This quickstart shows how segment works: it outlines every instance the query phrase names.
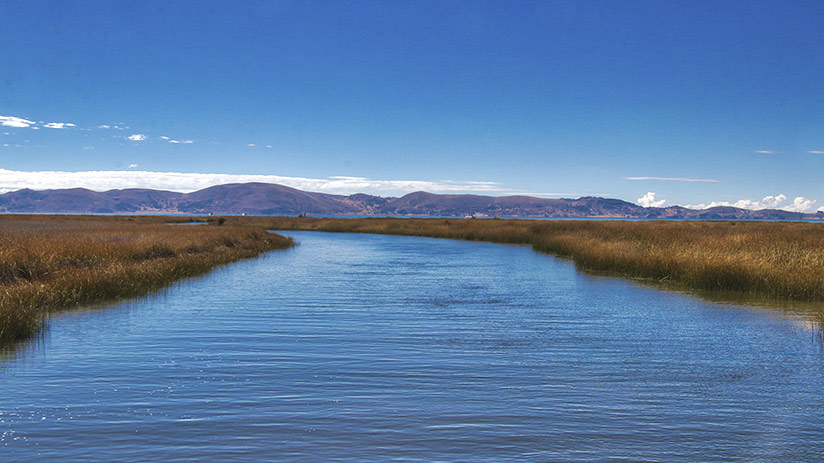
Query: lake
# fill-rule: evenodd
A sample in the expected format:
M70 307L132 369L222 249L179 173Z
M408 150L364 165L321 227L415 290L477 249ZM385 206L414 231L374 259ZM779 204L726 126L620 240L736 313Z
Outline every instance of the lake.
M495 462L508 461L821 461L824 456L824 357L819 326L805 314L717 303L620 279L582 274L568 261L536 253L527 247L395 236L287 232L300 246L224 267L150 297L111 306L53 316L41 337L0 358L0 460L5 461L452 461Z

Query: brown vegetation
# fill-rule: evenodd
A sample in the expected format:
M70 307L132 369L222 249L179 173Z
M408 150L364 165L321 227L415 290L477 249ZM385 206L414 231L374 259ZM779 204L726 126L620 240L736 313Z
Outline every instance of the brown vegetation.
M233 226L198 225L168 225L165 217L41 216L0 216L0 342L27 337L39 330L45 312L80 305L143 295L182 278L202 274L217 266L237 260L256 256L268 250L285 248L292 245L292 240L258 229Z
M146 294L181 278L205 273L215 266L293 245L291 241L264 230L311 230L337 232L395 234L531 245L535 250L569 258L581 269L658 282L682 289L730 291L754 296L803 301L824 301L824 224L783 222L561 221L478 219L412 219L390 218L344 219L265 217L238 217L202 218L67 216L0 216L0 341L25 337L39 330L43 314L50 310ZM191 220L202 221L203 225L171 225L166 222L187 222Z
M805 301L824 301L824 224L791 222L631 221L557 221L478 219L407 219L385 218L363 219L267 218L245 217L228 220L278 230L317 230L322 231L410 235L531 245L535 250L569 258L581 269L665 283L678 288L696 290L729 291L761 297Z

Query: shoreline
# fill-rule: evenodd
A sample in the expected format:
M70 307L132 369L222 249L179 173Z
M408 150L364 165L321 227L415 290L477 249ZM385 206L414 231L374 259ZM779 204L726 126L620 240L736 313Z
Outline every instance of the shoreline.
M472 220L459 218L334 218L227 216L140 216L0 215L0 343L24 339L38 332L48 312L142 296L184 278L205 274L215 267L295 245L292 240L268 231L317 231L417 236L531 246L536 251L571 260L580 270L599 275L618 277L694 293L711 292L775 301L816 303L824 301L824 226L817 223L789 222L711 221L543 220L511 219ZM202 226L168 226L185 220Z
M216 267L295 245L291 239L250 227L226 226L169 227L163 218L133 217L111 217L43 216L0 216L0 344L30 338L42 328L46 314L55 311L143 296L185 278L202 275Z
M821 223L745 221L556 221L509 219L482 220L452 219L405 219L397 218L345 219L226 217L227 222L272 229L405 235L529 245L536 251L572 260L582 271L662 284L677 290L725 292L780 301L824 302L824 227Z

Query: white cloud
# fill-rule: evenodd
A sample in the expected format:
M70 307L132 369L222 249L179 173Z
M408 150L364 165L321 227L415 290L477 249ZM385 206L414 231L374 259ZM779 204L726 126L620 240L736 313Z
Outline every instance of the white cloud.
M72 123L57 122L53 122L51 123L47 123L43 125L44 127L49 128L57 129L61 129L69 127L76 127L76 125Z
M147 136L143 134L134 134L126 137L127 140L136 141L142 141L147 140Z
M138 166L138 164L131 164L127 167L131 169L139 167Z
M824 151L820 150L811 150L807 152L811 154L824 154Z
M757 205L760 207L773 208L777 208L786 201L787 197L784 194L780 194L776 196L769 195L764 197Z
M23 128L27 128L33 126L37 122L32 121L22 118L11 116L0 116L0 125L8 127Z
M789 210L797 212L808 212L813 209L813 205L818 201L804 198L805 197L797 197L793 199L793 204L784 208L784 210Z
M639 181L657 181L680 182L690 182L713 183L720 183L720 180L710 179L693 178L667 177L624 177L624 180Z
M149 188L185 192L189 192L220 184L258 182L280 184L303 190L337 194L367 193L389 195L397 195L421 190L436 193L454 193L467 192L493 194L510 194L514 192L494 182L456 181L379 180L360 177L333 177L322 179L250 174L215 174L138 171L134 170L114 171L87 171L79 172L37 171L29 172L0 169L0 188L15 190L24 188L39 189L52 189L82 187L99 191L127 188Z
M269 144L265 145L265 148L270 149L272 148L272 145L267 145Z
M165 140L170 140L170 137L166 136L161 136L158 138Z
M648 192L642 197L637 199L638 204L644 207L662 207L666 202L666 200L656 200L655 197L656 194L653 192Z
M246 145L249 147L254 147L257 145L253 143L250 143Z
M755 150L754 153L761 154L775 154L775 151L769 150Z
M814 212L814 204L818 201L799 196L794 198L792 202L788 202L787 196L783 194L771 195L766 196L759 201L746 199L742 199L735 202L721 201L714 201L708 204L686 205L685 207L693 209L704 209L721 206L726 206L752 210L769 209L777 209L786 211L807 213Z

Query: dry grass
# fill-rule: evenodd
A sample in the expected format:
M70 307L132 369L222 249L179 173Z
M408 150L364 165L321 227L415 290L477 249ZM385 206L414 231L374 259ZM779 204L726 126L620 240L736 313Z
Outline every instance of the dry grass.
M31 336L41 327L44 312L80 305L143 295L182 278L202 274L217 266L237 260L256 256L265 251L292 246L291 240L254 228L207 225L190 226L165 224L166 219L161 217L40 216L0 216L0 342Z
M370 219L336 219L240 217L210 218L205 225L167 225L166 221L189 221L162 217L29 216L0 216L0 340L19 339L38 331L45 311L145 294L184 277L205 273L216 266L292 245L292 241L269 233L265 229L394 234L531 245L536 250L572 259L581 269L661 282L683 289L728 291L760 297L802 301L824 301L824 224L813 223L725 222L662 222L497 220L376 218Z
M728 291L760 297L804 301L824 301L824 223L768 222L652 221L637 222L619 221L557 221L477 219L408 219L386 218L363 219L266 218L227 218L227 223L240 223L277 230L303 230L410 235L532 245L537 251L570 258L583 270L663 282L678 288L695 290Z

